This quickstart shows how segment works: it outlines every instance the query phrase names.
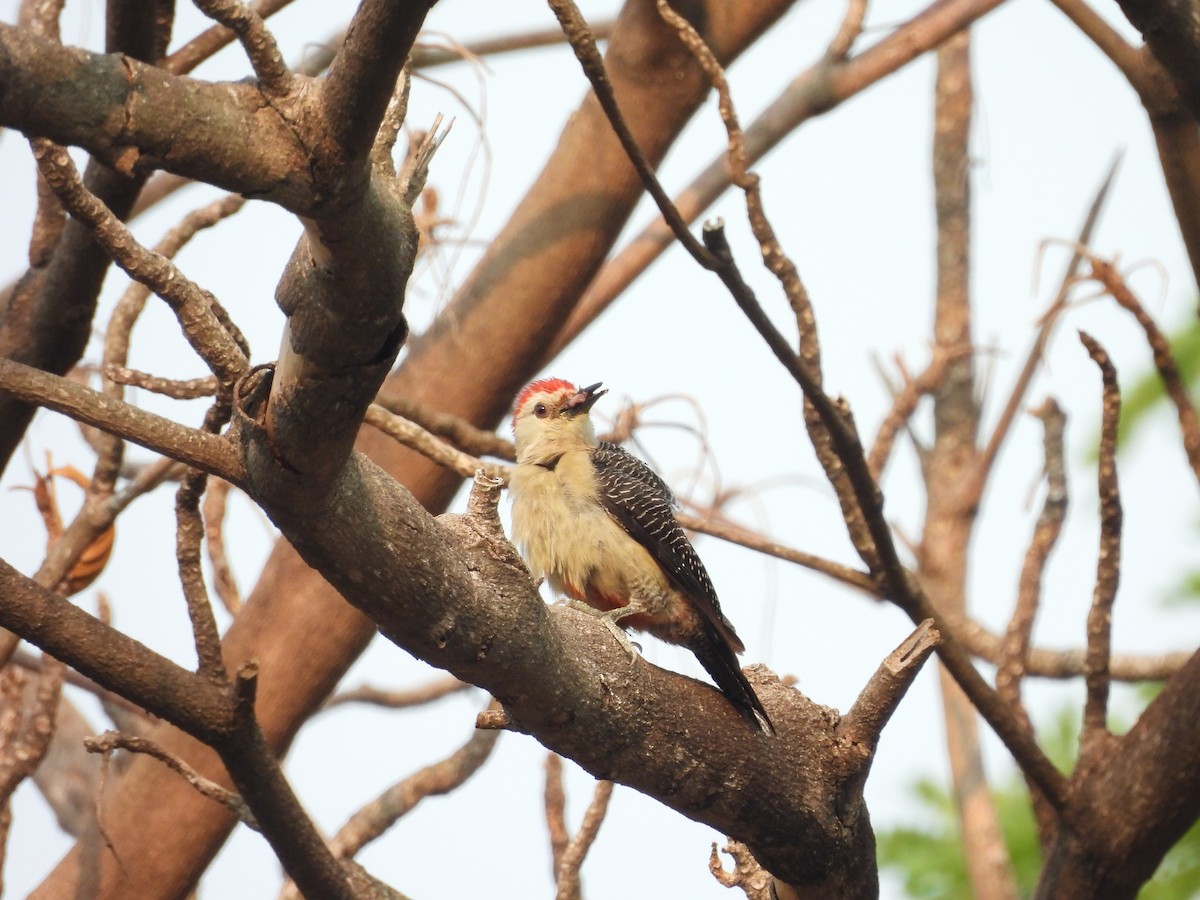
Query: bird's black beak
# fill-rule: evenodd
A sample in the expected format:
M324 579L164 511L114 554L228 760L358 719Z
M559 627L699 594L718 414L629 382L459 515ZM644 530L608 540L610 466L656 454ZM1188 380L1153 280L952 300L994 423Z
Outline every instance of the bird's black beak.
M589 412L591 408L599 398L606 394L608 390L601 390L602 381L583 388L570 397L562 412L572 417Z

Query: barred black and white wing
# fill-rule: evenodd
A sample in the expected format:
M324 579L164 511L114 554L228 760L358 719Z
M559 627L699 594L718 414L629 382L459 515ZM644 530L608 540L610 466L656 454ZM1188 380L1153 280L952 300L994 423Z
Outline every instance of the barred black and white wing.
M720 688L751 723L765 731L773 730L760 702L742 672L735 656L746 649L732 626L723 614L712 582L703 564L674 515L674 497L666 483L647 465L619 446L603 442L591 453L601 501L609 515L654 558L675 588L689 601L705 623L709 640L689 646Z

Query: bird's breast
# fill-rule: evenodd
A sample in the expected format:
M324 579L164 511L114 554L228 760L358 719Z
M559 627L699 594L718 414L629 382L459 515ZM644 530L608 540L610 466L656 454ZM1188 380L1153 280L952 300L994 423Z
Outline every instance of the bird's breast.
M626 605L633 595L650 600L669 589L647 551L624 531L599 503L594 474L586 452L564 454L552 469L534 465L517 465L510 483L513 505L513 538L534 575L544 574L554 590L604 610Z

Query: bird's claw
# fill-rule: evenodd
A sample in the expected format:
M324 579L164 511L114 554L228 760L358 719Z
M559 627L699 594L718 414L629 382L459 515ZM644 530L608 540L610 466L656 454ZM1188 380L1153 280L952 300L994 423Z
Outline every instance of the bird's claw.
M621 607L604 612L600 611L583 601L573 598L563 598L560 602L573 609L583 612L600 619L629 656L631 664L637 660L641 651L641 646L632 641L620 624L620 620L639 611L631 606Z
M619 619L625 615L613 616L614 613L627 614L623 608L602 614L600 618L628 655L631 666L639 658L640 647L631 641L624 629L620 626Z

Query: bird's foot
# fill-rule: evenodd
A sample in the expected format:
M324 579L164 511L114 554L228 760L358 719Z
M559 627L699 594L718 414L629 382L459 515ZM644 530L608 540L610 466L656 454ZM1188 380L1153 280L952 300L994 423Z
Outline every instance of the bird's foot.
M574 598L564 598L561 602L571 608L598 618L612 634L617 641L629 656L631 665L640 656L641 646L632 641L619 623L622 618L638 613L639 609L630 605L603 612L591 606L585 602Z
M641 647L631 640L619 623L621 619L631 614L626 606L602 614L598 616L628 655L631 666L638 659Z

